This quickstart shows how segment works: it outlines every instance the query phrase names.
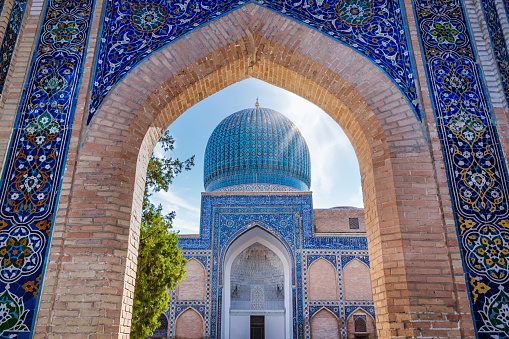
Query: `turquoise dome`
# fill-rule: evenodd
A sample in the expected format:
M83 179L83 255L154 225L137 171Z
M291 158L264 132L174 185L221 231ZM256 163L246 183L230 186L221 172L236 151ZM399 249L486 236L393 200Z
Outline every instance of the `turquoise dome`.
M287 117L276 111L266 108L257 107L242 110L227 117L216 127L208 141L205 153L204 176L204 187L207 192L221 191L308 191L310 186L310 157L307 145L303 137L297 128Z

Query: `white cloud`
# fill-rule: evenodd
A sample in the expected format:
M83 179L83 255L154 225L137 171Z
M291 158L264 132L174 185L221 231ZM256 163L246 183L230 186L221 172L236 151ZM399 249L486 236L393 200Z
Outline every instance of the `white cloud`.
M191 203L181 197L183 195L178 195L171 190L166 192L161 191L161 192L154 193L153 197L158 200L162 203L164 208L177 211L181 208L185 209L190 211L199 213L199 207L198 207Z

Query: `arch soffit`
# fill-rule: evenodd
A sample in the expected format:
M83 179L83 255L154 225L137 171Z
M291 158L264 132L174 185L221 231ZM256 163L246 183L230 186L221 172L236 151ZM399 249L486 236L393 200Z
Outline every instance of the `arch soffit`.
M251 77L255 77L293 92L309 100L324 109L343 129L352 142L359 161L363 180L375 160L369 155L377 153L382 155L380 162L385 162L390 158L389 153L396 155L406 152L421 153L426 147L423 131L408 102L389 78L366 58L349 48L293 20L285 18L281 27L275 27L270 34L246 19L242 24L243 30L232 37L232 41L203 40L207 32L218 28L222 25L229 27L233 18L227 15L192 32L148 58L139 65L112 91L96 114L85 134L84 144L92 143L101 137L101 126L119 126L118 144L128 142L133 153L137 153L139 162L131 159L133 164L141 164L138 168L140 175L144 176L147 161L161 134L176 118L191 106L218 91L236 82ZM181 52L189 53L189 45L196 46L196 41L200 42L199 51L182 59ZM396 143L405 139L405 146L391 152L388 143ZM294 38L278 41L281 34L289 34ZM255 5L256 10L267 11L271 15L278 15ZM312 38L314 49L310 52L309 43ZM237 21L244 16L235 16Z
M226 248L222 250L221 261L223 266L225 267L232 264L234 259L243 251L253 244L258 243L268 248L276 254L282 263L285 271L290 272L293 265L293 261L287 246L279 239L259 226L254 226L246 230L240 234L226 246ZM220 284L222 280L222 276L220 274Z

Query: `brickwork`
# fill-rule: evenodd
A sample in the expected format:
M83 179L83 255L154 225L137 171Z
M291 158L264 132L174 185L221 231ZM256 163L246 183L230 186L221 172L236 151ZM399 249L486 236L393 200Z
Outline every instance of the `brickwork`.
M343 295L346 300L372 300L370 273L369 268L363 263L358 260L352 260L344 267L342 275L343 289Z
M419 123L406 99L384 73L354 51L301 24L254 5L248 5L191 33L148 58L124 78L106 99L87 128L82 128L84 104L87 96L87 86L81 86L78 106L46 275L38 318L37 337L77 337L77 333L111 338L128 333L134 283L141 203L147 159L159 137L167 126L193 104L229 85L248 77L255 77L298 94L323 108L343 129L352 142L360 164L364 197L366 227L373 270L372 279L380 338L412 336L455 337L472 335L472 327L468 306L455 237L445 176L425 79L418 79L423 89L425 124ZM91 38L83 79L84 84L89 82L95 41ZM91 37L96 37L99 21L98 17L93 21ZM409 20L410 30L416 43L413 22ZM422 65L418 65L418 74L423 76ZM102 4L99 0L96 9L100 12Z
M308 271L308 300L339 300L338 287L338 276L334 267L327 261L323 259L319 259L312 263Z
M366 226L364 218L364 210L360 208L348 207L344 207L340 208L320 209L314 209L314 229L316 233L366 233ZM359 229L350 229L349 224L349 218L357 218L359 223Z
M178 317L176 325L176 332L175 339L199 339L204 338L203 333L203 320L200 315L194 309L190 308Z
M310 323L311 331L311 339L335 339L340 338L339 330L339 326L338 319L329 311L325 309L322 309L314 315L311 319L311 325Z
M347 337L344 339L356 339L355 336L356 334L361 335L368 335L368 339L373 339L377 338L376 331L375 323L373 319L370 315L366 313L361 310L359 310L352 313L347 320ZM355 320L356 316L361 316L365 319L366 323L366 332L355 332Z
M177 295L178 300L204 300L206 292L206 279L205 270L202 264L194 259L188 261L185 267L186 273L186 278L182 281L180 283L177 289Z

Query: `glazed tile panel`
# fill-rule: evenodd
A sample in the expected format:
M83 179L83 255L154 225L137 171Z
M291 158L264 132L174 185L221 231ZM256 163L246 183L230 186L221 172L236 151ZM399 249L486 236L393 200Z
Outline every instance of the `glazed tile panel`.
M0 338L30 338L38 301L37 297L48 252L53 214L56 209L75 107L76 96L83 68L83 58L87 43L94 1L80 0L50 0L47 5L42 27L18 111L8 157L5 163L0 193Z
M474 320L478 338L509 337L509 265L509 235L507 174L495 125L493 120L468 29L462 4L459 0L429 1L421 0L414 3L425 61L438 129L448 176L449 187L453 203L458 237Z
M415 84L415 79L400 2L396 0L339 0L299 1L284 0L278 1L237 1L200 0L180 1L156 0L149 1L141 0L126 1L118 0L107 0L99 49L92 88L89 122L108 93L127 73L148 56L191 31L250 2L263 6L319 30L336 40L353 48L370 59L391 78L410 102L419 121L421 116Z
M14 0L4 36L0 48L0 95L3 91L10 64L22 23L27 1L25 0ZM0 0L0 12L3 7L4 1Z

